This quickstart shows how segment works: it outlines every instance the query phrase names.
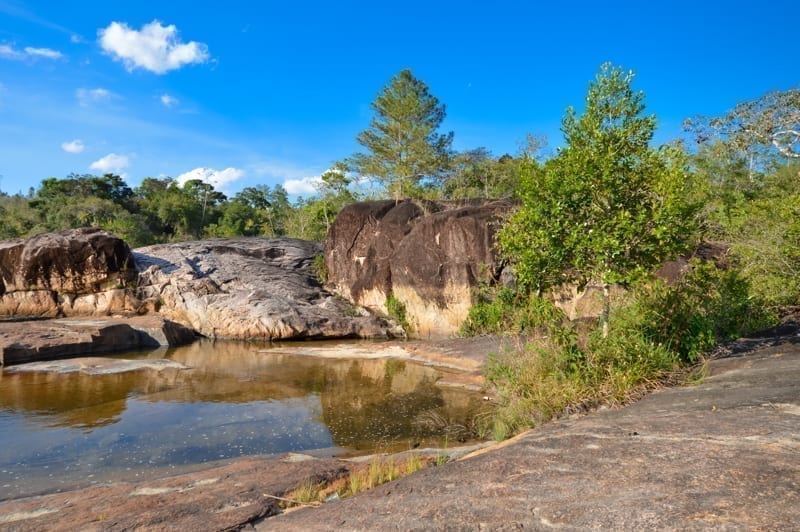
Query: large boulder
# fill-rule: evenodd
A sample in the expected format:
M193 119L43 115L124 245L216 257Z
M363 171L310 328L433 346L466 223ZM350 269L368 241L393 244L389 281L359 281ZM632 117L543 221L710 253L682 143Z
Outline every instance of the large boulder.
M97 228L80 228L51 233L44 233L29 238L0 241L0 318L15 317L98 316L136 310L137 304L130 288L136 285L137 273L130 250L125 242L108 232Z
M215 338L276 340L294 338L361 337L392 337L403 332L385 320L360 312L348 302L323 289L314 272L314 260L322 251L319 243L286 238L271 239L254 237L215 239L149 246L133 250L136 264L140 271L138 294L147 307L153 307L164 317L183 324L208 337Z
M325 243L325 264L330 285L336 292L357 304L378 312L386 312L386 298L391 295L405 305L407 316L416 334L423 336L451 335L456 332L467 315L474 289L480 282L491 282L499 278L503 266L494 252L495 234L502 220L511 210L512 204L506 201L455 203L406 200L367 202L350 205L342 210L331 228Z

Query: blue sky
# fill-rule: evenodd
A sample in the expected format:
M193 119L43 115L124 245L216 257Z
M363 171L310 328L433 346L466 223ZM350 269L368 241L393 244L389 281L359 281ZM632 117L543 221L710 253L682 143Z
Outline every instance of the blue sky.
M389 2L359 1L319 2L138 0L134 2L0 0L0 190L13 194L39 185L42 179L77 173L119 173L134 187L147 176L204 177L228 194L256 184L284 184L293 193L308 194L308 181L359 148L354 137L370 123L372 99L395 72L409 67L448 108L444 131L455 131L455 149L487 148L495 154L515 153L527 133L547 135L552 146L561 143L559 124L567 105L581 106L588 83L606 60L637 72L636 87L645 92L648 111L659 116L658 142L679 136L682 119L697 114L716 115L768 91L800 87L797 26L800 4L797 0L656 2L417 1Z

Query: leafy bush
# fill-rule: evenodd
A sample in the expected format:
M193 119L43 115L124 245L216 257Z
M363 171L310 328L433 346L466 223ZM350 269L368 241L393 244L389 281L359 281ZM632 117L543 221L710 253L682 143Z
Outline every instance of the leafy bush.
M524 347L491 356L485 374L487 382L496 388L499 402L494 423L495 438L501 439L522 429L542 423L568 412L579 411L602 404L616 405L626 403L647 390L688 376L683 368L694 363L716 344L773 324L776 318L751 293L749 284L736 269L721 269L710 263L693 263L690 271L682 281L672 286L657 282L634 289L613 315L609 334L605 339L599 326L580 336L572 324L566 323L561 327L552 327L548 335L534 338Z
M765 328L775 323L776 315L767 309L760 299L753 296L750 283L737 268L720 269L713 264L694 261L686 276L674 286L657 283L639 290L634 310L638 314L643 333L653 341L677 353L683 362L693 363L704 353L718 343L731 340L753 331Z
M476 301L470 309L467 317L461 327L460 332L461 336L474 336L484 334L533 334L549 328L553 324L560 324L564 319L563 312L547 299L533 295L521 294L509 288L490 289L482 286L475 296Z

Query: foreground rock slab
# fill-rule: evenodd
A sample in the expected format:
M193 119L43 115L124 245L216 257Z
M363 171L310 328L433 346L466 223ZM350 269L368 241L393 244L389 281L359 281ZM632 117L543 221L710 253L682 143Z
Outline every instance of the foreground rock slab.
M800 520L800 336L791 336L771 347L710 363L710 376L699 386L660 391L625 409L599 412L585 417L562 420L527 433L498 447L440 467L426 470L352 498L264 520L257 528L267 530L425 530L598 529L630 530L653 529L795 529Z
M222 530L254 527L259 530L496 530L561 528L569 530L599 529L620 530L662 529L793 530L800 519L800 329L796 327L780 339L741 341L726 357L709 363L709 377L699 386L662 390L625 409L600 411L587 416L564 419L444 465L427 469L348 499L270 517L280 511L276 499L307 480L324 481L344 475L352 463L327 459L298 461L296 455L281 461L248 459L204 471L135 483L121 482L67 492L0 502L0 530Z
M184 326L156 316L137 316L124 318L79 318L18 322L0 322L0 365L9 365L35 361L84 356L118 351L181 345L192 342L195 338L194 332Z
M183 474L160 480L135 483L124 482L87 488L76 492L69 492L0 503L0 530L90 531L95 530L194 530L198 531L231 529L279 512L279 497L308 479L316 483L330 481L347 474L348 463L329 459L296 460L296 455L283 460L244 460L199 472Z

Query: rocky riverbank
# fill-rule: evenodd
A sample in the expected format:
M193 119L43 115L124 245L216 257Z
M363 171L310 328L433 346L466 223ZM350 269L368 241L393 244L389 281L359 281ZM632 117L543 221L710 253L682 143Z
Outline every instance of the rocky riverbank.
M724 351L724 357L709 362L707 379L700 385L659 391L624 409L603 411L563 419L499 444L349 498L272 517L281 511L278 499L305 482L326 482L352 469L351 461L286 456L281 460L243 460L202 471L137 483L121 482L69 492L0 502L0 530L55 529L118 530L135 528L157 530L195 528L205 530L254 528L268 530L484 529L528 528L607 529L633 530L659 528L792 529L800 519L800 329L791 324L775 331L773 336L741 340Z

